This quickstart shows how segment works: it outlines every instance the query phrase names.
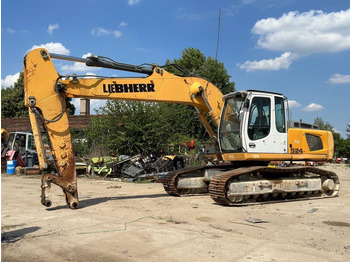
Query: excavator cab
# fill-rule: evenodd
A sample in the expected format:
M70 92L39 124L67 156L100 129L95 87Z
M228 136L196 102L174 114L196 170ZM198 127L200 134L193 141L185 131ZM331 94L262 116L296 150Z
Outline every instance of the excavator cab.
M249 90L241 92L234 92L223 97L224 101L224 106L222 112L218 134L221 151L223 153L237 153L241 152L252 153L288 153L287 138L287 100L282 94L267 92Z

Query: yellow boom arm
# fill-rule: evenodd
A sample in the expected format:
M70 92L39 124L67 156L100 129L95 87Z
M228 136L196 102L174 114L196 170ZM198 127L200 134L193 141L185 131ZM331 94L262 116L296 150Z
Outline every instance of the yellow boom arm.
M215 125L218 126L221 109L223 105L222 94L219 89L207 80L197 77L180 77L170 73L157 66L147 68L148 76L135 78L94 78L63 77L58 74L52 61L52 56L44 49L36 49L27 54L24 61L25 104L29 109L29 114L37 148L41 171L47 168L46 159L39 126L42 122L48 135L52 153L54 157L58 174L44 174L42 178L42 205L51 206L50 193L50 184L54 183L62 188L66 197L67 204L72 208L77 208L79 204L78 197L74 157L68 120L64 101L66 97L79 98L126 100L176 103L187 104L195 107L201 120L210 136L216 140L215 133L204 116L203 112L210 115ZM131 69L122 69L129 71L135 71L131 66Z

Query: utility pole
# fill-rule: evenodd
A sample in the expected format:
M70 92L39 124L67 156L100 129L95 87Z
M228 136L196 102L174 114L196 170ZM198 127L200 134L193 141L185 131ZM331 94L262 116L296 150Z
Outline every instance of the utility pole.
M215 55L216 60L217 60L219 45L220 31L221 15L221 7L219 10L218 28L217 41L216 56Z

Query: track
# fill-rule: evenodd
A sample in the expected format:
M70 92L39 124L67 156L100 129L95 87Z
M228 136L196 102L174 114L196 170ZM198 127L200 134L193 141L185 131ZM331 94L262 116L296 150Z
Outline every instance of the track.
M333 172L311 167L287 167L279 168L257 167L241 168L223 173L216 176L210 181L209 190L210 195L216 203L224 205L238 205L257 204L262 201L269 201L277 202L281 200L295 200L319 198L334 197L338 195L339 187L339 177ZM233 185L243 184L242 190L237 192L232 192ZM280 185L287 185L281 188Z
M208 193L208 187L206 190L204 189L188 188L190 189L178 189L177 187L178 181L180 178L191 177L201 177L203 172L206 168L206 166L199 166L195 167L191 167L180 170L173 171L163 178L163 184L165 191L169 194L173 196L193 195L195 194Z
M260 166L244 167L235 169L231 166L199 166L171 172L163 179L163 186L167 193L174 196L193 195L209 193L216 203L224 205L250 205L261 204L267 201L270 203L284 201L333 197L338 196L339 186L339 178L334 172L328 171L313 167L272 167ZM204 177L205 170L220 169L223 171L212 177L209 184ZM187 188L180 186L180 182L187 179L196 179L200 182L198 186L190 186Z

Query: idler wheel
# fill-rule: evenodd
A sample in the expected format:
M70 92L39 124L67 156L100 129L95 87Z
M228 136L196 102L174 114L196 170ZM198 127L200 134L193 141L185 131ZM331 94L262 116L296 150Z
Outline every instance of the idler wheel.
M325 192L327 192L333 190L335 185L334 181L331 179L327 179L322 183L322 187Z

